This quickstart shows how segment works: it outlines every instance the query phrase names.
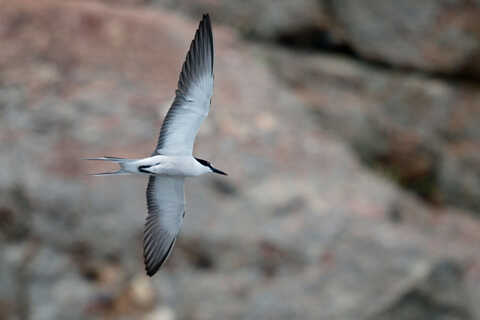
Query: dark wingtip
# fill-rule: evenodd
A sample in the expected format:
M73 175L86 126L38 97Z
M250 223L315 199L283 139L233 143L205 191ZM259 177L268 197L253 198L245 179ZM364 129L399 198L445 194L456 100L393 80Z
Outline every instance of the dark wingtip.
M146 258L145 260L145 269L146 273L149 277L153 277L157 272L160 268L162 264L163 263L157 263L153 265L153 266L146 261Z
M160 265L156 265L155 267L150 267L146 265L145 269L146 271L147 276L152 277L155 275L160 268L161 267L161 263Z
M154 277L152 276L157 272L153 272L146 270L146 274L150 277Z
M202 17L202 20L199 27L200 28L202 24L205 24L206 32L207 32L207 36L209 39L209 45L211 48L211 53L212 51L211 58L211 70L213 75L214 55L213 36L212 28L211 24L211 20L209 14L210 13L204 13Z
M205 20L209 25L210 23L210 18L209 13L203 13L202 18L202 20Z
M146 273L149 277L153 277L157 272L160 268L166 261L170 255L176 241L176 236L171 242L167 250L159 261L153 262L149 256L148 257L145 251L145 246L144 249L144 261Z
M195 33L193 40L192 40L180 73L178 84L178 90L180 93L184 93L195 79L204 72L210 72L213 76L214 54L213 35L209 13L205 13L202 18Z

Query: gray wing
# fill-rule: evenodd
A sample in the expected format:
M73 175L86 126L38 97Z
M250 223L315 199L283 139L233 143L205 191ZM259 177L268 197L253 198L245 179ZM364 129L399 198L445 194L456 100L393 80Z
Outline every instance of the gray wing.
M194 141L201 124L209 112L211 98L213 91L213 63L214 57L213 38L210 19L208 15L204 15L192 41L180 74L176 96L163 122L157 146L153 154L176 155L191 155L193 150Z
M185 210L184 191L184 177L156 176L150 175L146 193L147 199L148 215L146 221L144 233L144 259L147 275L153 276L168 257L173 247L180 228L182 224Z

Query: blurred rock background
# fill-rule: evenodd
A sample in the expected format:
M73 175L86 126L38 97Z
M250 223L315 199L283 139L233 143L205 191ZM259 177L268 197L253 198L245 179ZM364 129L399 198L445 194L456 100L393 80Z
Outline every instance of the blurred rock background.
M337 0L220 1L216 0L88 0L0 0L0 315L0 319L149 319L350 319L354 320L413 319L480 319L480 2L471 0ZM144 275L141 244L145 214L144 177L89 177L84 174L112 168L103 164L82 162L83 157L107 155L134 157L150 155L164 115L172 100L181 64L202 12L210 12L214 23L216 83L212 111L197 137L196 153L230 174L228 178L208 176L187 182L187 217L176 248L163 269L152 280Z

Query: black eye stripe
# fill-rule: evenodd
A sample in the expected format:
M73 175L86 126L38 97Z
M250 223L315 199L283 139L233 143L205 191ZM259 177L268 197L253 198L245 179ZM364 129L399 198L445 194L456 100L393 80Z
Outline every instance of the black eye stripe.
M203 159L195 158L200 164L205 165L203 166L211 167L211 166L210 162Z

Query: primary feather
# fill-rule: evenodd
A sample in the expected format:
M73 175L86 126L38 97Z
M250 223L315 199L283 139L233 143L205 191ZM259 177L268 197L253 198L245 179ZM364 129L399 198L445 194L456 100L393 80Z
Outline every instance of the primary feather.
M144 259L146 271L149 276L154 275L168 257L172 249L179 231L182 224L185 210L184 191L184 177L158 176L151 175L149 178L146 195L147 199L148 215L146 221L144 233Z
M157 146L153 154L174 155L191 155L193 150L194 141L200 126L203 121L208 114L210 106L210 102L213 92L213 69L214 57L213 38L210 19L207 13L200 23L193 40L192 41L180 74L175 98L163 122L159 137Z

